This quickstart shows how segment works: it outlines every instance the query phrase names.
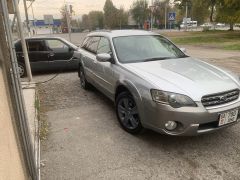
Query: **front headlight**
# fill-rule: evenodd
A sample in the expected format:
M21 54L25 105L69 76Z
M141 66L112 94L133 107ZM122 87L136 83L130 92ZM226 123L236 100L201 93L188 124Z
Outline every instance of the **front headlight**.
M188 96L174 93L163 91L152 89L151 92L152 97L153 101L160 103L167 104L175 108L186 107L197 107L197 104L190 98Z

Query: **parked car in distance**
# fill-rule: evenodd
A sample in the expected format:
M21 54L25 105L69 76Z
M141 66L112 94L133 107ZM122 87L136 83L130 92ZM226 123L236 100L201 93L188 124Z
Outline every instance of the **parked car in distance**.
M235 25L234 23L235 27L239 27L240 29L240 23L236 24Z
M225 27L226 26L225 23L217 23L216 26L219 27Z
M196 135L215 131L235 124L239 122L240 114L240 81L238 77L219 68L197 59L188 56L169 40L162 36L152 32L133 30L117 30L115 31L91 32L85 39L81 47L74 53L74 57L80 59L79 70L79 75L82 88L86 89L92 84L115 103L117 118L124 130L130 133L139 133L145 128L170 135Z
M197 28L198 24L197 26L197 21L187 21L187 23L183 22L181 23L180 27L182 28L186 28L186 24L187 26L187 28Z
M207 28L212 28L213 26L213 24L209 23L205 23L201 25L200 26L200 27Z
M30 38L25 38L28 51L29 59L32 71L35 72L35 71L58 70L77 69L79 64L78 60L73 58L73 54L75 50L77 50L78 47L69 42L62 38L56 37L34 37ZM20 77L24 77L26 74L25 64L24 61L24 57L22 49L21 41L17 40L15 43L15 47L18 64L18 66Z

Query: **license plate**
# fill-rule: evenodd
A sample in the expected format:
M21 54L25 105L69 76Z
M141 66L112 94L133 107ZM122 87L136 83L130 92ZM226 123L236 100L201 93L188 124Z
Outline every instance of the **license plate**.
M219 122L219 126L220 126L231 123L236 121L238 116L238 109L236 109L220 114Z

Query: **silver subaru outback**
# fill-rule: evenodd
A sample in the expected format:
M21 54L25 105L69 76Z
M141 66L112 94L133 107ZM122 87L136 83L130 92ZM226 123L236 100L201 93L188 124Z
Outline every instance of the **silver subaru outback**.
M123 129L130 133L135 134L140 132L145 128L170 135L196 135L211 132L236 124L240 118L240 78L231 73L202 61L188 56L180 49L170 41L157 33L135 30L117 30L115 31L102 31L90 33L85 39L81 47L75 52L74 56L80 60L79 69L79 74L81 85L85 90L92 84L115 103L117 117Z

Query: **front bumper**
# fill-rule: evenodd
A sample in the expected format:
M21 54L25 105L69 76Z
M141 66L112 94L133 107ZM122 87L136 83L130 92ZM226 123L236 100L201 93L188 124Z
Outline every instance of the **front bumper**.
M191 107L173 108L168 105L159 104L152 101L145 101L143 109L141 111L140 115L143 126L151 129L158 132L170 135L175 135L190 136L207 133L215 131L235 124L240 121L240 101L217 108L207 109L201 103L197 103L198 107ZM239 109L238 114L238 120L235 122L218 127L220 113L223 113L234 109ZM176 129L172 131L165 130L165 123L168 121L175 121L179 123Z

